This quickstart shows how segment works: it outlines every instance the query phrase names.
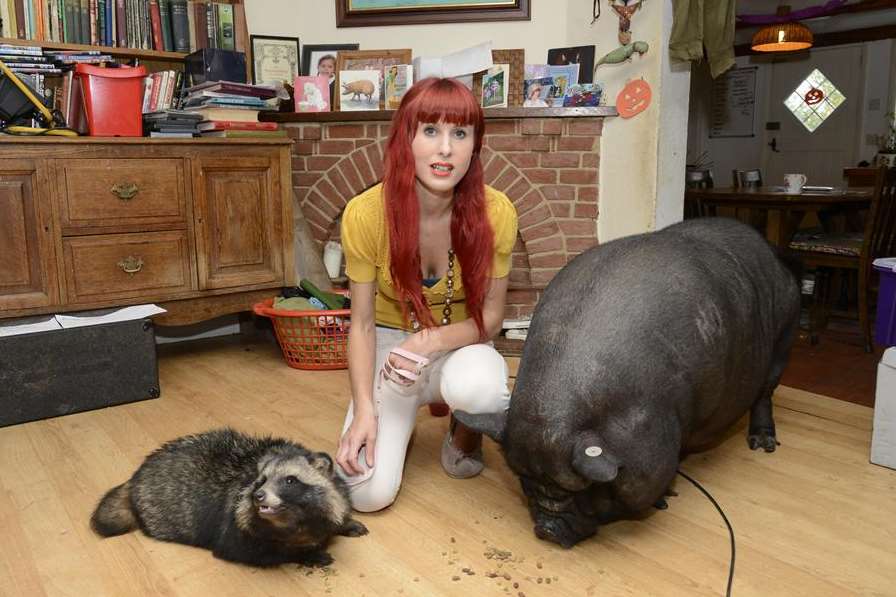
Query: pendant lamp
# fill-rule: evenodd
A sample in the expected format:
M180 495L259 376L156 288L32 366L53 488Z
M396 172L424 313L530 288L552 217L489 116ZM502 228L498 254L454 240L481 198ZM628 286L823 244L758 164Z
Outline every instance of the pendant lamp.
M764 26L753 36L751 45L752 51L763 52L790 52L810 48L813 44L813 35L807 27L797 22L786 22ZM790 11L790 6L780 6L777 12L778 16L786 16Z

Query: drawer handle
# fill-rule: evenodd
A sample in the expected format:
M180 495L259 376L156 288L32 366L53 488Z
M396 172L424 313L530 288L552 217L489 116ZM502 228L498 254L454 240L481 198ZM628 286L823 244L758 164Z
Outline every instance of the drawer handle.
M128 274L134 274L140 271L144 264L143 260L137 257L129 256L117 264L122 271Z
M130 183L117 183L111 188L111 192L119 198L123 200L128 200L136 196L139 191L138 185L132 182Z

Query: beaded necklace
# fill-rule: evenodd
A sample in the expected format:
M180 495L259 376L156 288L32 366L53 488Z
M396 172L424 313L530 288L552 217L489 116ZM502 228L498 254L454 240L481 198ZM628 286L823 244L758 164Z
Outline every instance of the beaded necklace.
M442 312L443 316L441 320L441 325L447 325L451 323L451 317L452 309L451 305L454 294L454 253L453 249L449 248L448 255L448 266L446 274L446 283L445 306ZM412 304L410 304L408 312L411 326L414 331L419 331L421 325L418 320ZM425 296L423 301L428 305Z

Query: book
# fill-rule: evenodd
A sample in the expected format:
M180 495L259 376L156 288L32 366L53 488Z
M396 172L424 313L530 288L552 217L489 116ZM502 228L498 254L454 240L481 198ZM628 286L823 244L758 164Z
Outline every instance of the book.
M170 0L170 14L174 51L185 53L190 52L189 32L188 28L187 9L187 0Z
M256 98L242 96L238 97L232 96L220 96L218 97L190 97L185 103L186 107L195 106L218 106L227 107L244 106L259 109L267 109L269 105L265 102Z
M326 76L297 76L294 82L294 103L296 112L320 112L331 110L329 93L330 89L329 84L329 78Z
M216 3L217 15L217 47L221 49L230 50L235 50L233 6L229 4Z
M196 113L202 115L204 120L218 120L231 121L254 122L258 122L258 110L240 108L236 107L197 107L195 108L187 108L188 110Z
M207 131L202 133L202 137L235 138L260 137L286 137L287 135L286 130L264 131L240 130L227 130L225 131Z
M190 95L194 92L202 90L224 93L232 95L241 95L257 97L263 99L276 97L277 93L275 89L268 86L254 85L229 81L208 81L195 85L184 90L186 94Z
M171 5L171 0L158 0L160 18L161 24L163 49L166 51L174 51L174 45L172 32Z
M199 131L247 130L262 130L267 131L274 130L278 130L278 125L274 122L251 122L233 121L210 120L201 122L196 126Z

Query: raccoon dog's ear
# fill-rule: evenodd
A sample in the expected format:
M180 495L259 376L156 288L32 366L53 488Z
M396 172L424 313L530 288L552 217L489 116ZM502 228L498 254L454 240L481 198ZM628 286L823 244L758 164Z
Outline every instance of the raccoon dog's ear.
M327 453L321 452L312 453L312 454L307 458L312 467L330 477L333 476L334 471L333 466L333 462L331 458Z

